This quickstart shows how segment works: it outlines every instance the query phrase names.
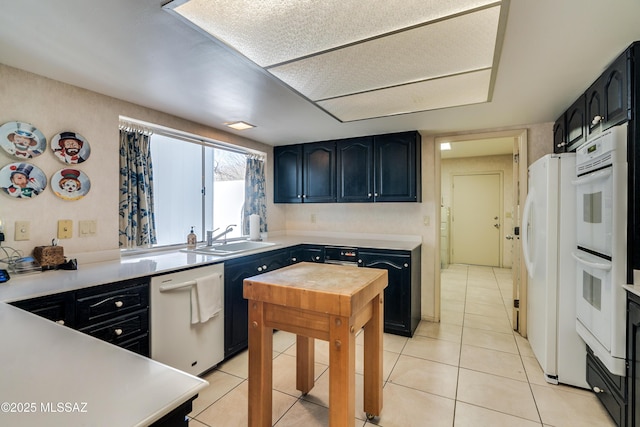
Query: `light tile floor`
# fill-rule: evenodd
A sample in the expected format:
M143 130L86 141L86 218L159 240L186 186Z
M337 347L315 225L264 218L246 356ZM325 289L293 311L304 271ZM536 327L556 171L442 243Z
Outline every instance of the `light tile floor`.
M580 426L606 427L615 425L592 392L572 387L547 384L527 341L511 330L512 270L486 267L453 265L442 271L442 323L422 321L412 339L388 334L384 335L384 402L381 417L367 422L362 407L362 335L358 336L356 376L356 427L375 425L387 427L462 426L524 426ZM295 335L281 331L274 334L273 384L273 424L278 427L311 427L328 425L328 343L316 340L315 372L316 385L308 395L303 397L295 388ZM231 427L247 425L247 351L220 365L204 377L211 383L195 401L190 423L191 427L218 426Z

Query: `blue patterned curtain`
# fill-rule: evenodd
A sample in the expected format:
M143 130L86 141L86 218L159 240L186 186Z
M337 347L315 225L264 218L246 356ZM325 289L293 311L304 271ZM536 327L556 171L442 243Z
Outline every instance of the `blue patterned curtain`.
M132 248L140 246L149 246L157 242L153 209L153 177L150 146L150 136L148 132L130 128L120 129L120 161L119 242L120 248Z
M249 235L249 215L256 214L260 216L260 232L267 232L266 209L265 172L265 163L263 159L258 157L249 155L246 160L245 183L245 196L243 216L243 235Z

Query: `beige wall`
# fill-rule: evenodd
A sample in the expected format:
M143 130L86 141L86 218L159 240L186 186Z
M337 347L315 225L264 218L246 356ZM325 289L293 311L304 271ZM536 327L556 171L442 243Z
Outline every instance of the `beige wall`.
M502 175L502 191L503 209L501 221L502 227L501 226L502 233L501 266L505 268L511 268L511 254L513 241L504 239L505 235L512 234L513 226L512 220L513 214L513 164L511 155L503 155L499 156L490 156L450 159L441 159L441 180L442 178L441 194L442 206L451 208L451 200L452 186L451 182L453 174L475 173L482 172L500 172Z
M54 135L63 131L75 131L84 136L91 146L91 157L77 167L91 179L91 191L79 201L65 201L56 197L49 187L35 199L21 200L0 195L0 218L7 222L6 241L2 244L19 250L25 255L30 254L35 246L50 244L57 233L57 220L68 219L73 221L73 238L59 241L67 255L89 260L118 256L118 194L119 146L118 128L119 114L261 151L268 152L268 176L272 175L271 162L272 147L136 105L42 77L0 64L0 124L12 121L28 122L37 127L47 139L47 145ZM48 178L64 166L49 150L30 162L42 170ZM17 220L30 221L31 239L27 241L14 241L14 225ZM97 236L78 238L78 224L79 220L97 220ZM270 202L268 208L269 225L274 229L284 229L284 221L279 209ZM0 149L0 168L16 160ZM268 200L272 200L268 186Z
M28 255L35 246L49 244L56 235L58 219L72 219L74 224L74 237L60 242L65 248L65 254L83 259L91 259L92 254L118 254L118 116L122 115L218 140L267 152L267 212L269 231L274 232L286 230L415 235L422 237L422 316L426 319L439 319L439 285L440 158L435 149L435 136L423 133L422 150L422 203L275 205L272 201L272 147L153 110L35 75L0 64L0 123L15 121L29 122L38 127L48 139L63 130L75 131L83 135L91 145L91 157L78 167L90 177L92 185L90 193L80 201L68 202L57 198L49 188L33 200L16 200L0 195L0 217L8 223L7 240L3 245L16 248ZM520 127L528 129L530 162L540 153L551 147L551 124ZM48 151L32 161L49 176L64 166ZM32 238L28 241L18 242L13 241L14 223L18 220L30 221ZM78 238L78 220L98 220L97 236ZM15 160L2 152L0 156L0 168ZM311 224L310 217L312 213L316 215L316 222ZM428 216L429 226L423 223Z

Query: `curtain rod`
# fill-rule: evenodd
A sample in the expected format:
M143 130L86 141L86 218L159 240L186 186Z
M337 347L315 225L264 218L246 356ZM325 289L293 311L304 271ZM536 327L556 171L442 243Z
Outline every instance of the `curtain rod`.
M136 127L147 130L151 133L155 133L159 135L167 136L202 145L211 146L215 148L220 148L241 154L260 156L263 160L266 156L266 153L256 150L220 141L194 134L143 121L125 116L120 116L119 121L121 126L125 126L130 125L135 128Z

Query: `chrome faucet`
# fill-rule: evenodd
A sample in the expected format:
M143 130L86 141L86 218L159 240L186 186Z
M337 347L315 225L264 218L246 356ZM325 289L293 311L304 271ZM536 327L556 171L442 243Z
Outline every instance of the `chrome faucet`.
M226 244L227 242L227 234L234 230L232 229L238 225L234 224L231 224L226 227L225 231L222 232L214 236L213 237L213 232L214 232L220 229L219 228L215 228L217 229L211 231L207 231L207 246L212 246L213 242L214 241L224 236L224 240L223 243Z

